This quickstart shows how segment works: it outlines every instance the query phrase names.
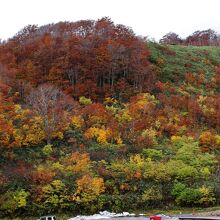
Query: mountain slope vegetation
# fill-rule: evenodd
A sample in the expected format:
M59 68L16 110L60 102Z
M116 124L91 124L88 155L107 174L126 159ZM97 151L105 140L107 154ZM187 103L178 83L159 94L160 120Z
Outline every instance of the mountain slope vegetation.
M205 207L220 204L219 174L220 152L220 47L209 46L171 45L152 42L136 36L132 30L122 25L115 25L108 17L96 21L62 22L41 27L31 26L26 27L9 40L0 44L0 193L0 216L9 216L41 215L53 212L92 213L102 210L118 212L126 210L145 210L152 207L193 206Z

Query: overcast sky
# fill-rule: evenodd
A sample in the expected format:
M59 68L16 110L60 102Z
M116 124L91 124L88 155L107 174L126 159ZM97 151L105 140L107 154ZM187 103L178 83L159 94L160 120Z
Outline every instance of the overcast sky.
M178 34L182 37L185 37L197 30L202 30L210 28L215 30L220 33L220 0L0 0L0 5L1 9L0 16L0 39L6 39L12 36L25 26L29 24L35 24L42 25L50 23L55 23L61 21L75 21L85 19L97 19L106 16L110 17L116 24L123 24L132 28L137 35L148 36L157 40L167 33L172 31Z

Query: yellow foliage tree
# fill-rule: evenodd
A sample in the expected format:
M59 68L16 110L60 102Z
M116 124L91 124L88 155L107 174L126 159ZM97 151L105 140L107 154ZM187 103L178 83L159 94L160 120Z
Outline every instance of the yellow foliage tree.
M85 96L81 96L79 99L79 103L82 105L88 105L92 104L92 102L90 98L86 98Z
M157 186L153 186L145 190L142 196L142 200L145 201L155 201L162 200L163 198L163 196L161 191Z
M89 128L85 133L85 137L88 139L92 139L94 138L98 143L102 144L106 144L108 143L108 139L111 135L111 133L110 129L105 129L93 127Z
M88 154L81 154L78 152L74 152L76 153L72 153L71 155L64 159L65 170L69 172L76 173L85 173L89 172L91 166L91 162Z
M84 176L76 181L76 191L72 199L78 203L88 203L93 201L96 200L99 195L105 191L105 188L103 179L99 177L92 177L89 175L84 175Z
M10 146L10 140L13 134L13 128L14 130L13 121L13 116L15 113L15 106L13 106L13 103L6 102L6 101L0 93L0 146L4 146L6 147Z
M200 204L208 206L208 205L213 204L215 203L216 199L215 200L213 189L210 187L204 186L203 184L203 186L199 188L199 192L201 193L201 197L199 201Z
M204 131L206 132L202 132L199 138L200 145L205 149L215 149L216 147L216 139L214 135L209 131Z
M71 124L74 128L79 129L84 125L84 123L83 119L79 116L73 116L71 119Z
M39 199L39 201L45 205L50 207L53 209L58 208L62 208L67 206L68 197L66 191L67 193L67 189L64 183L60 180L51 181L53 182L42 187L42 191L41 189L42 194Z
M13 132L14 140L15 140L13 144L15 146L27 146L37 144L39 143L46 138L45 134L42 128L42 123L43 123L41 118L36 116L32 118L31 117L29 114L29 111L25 110L22 110L21 114L18 116L20 119L20 124Z

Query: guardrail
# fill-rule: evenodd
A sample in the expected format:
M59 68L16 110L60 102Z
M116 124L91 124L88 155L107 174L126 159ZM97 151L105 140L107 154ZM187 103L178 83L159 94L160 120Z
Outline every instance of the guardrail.
M187 217L182 216L177 218L179 218L179 220L220 220L220 217L214 217L216 216L209 217L195 216L185 216Z

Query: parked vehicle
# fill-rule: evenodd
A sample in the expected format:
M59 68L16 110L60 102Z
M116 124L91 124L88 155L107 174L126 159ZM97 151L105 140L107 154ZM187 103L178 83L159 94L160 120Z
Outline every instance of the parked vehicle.
M46 216L43 216L38 219L39 220L56 220L56 216L50 215Z

